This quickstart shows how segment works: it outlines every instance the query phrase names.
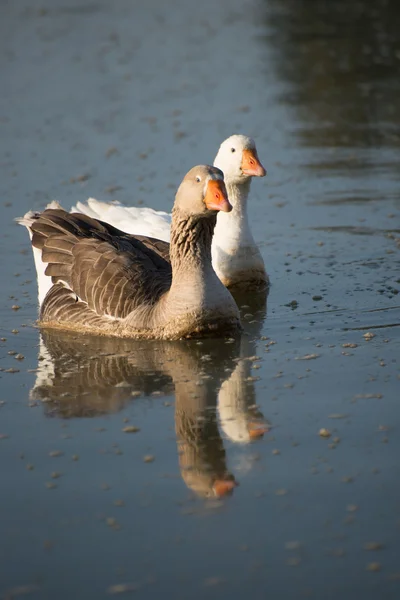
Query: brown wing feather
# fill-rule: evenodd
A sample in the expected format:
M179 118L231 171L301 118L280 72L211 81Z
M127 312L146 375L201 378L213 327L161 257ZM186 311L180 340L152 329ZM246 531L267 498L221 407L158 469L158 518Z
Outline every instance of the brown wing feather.
M162 240L158 240L158 239L145 236L137 235L135 238L139 240L148 248L155 252L166 261L170 262L170 244Z
M32 225L33 236L32 244L42 250L42 260L47 263L46 274L52 276L53 282L65 281L78 298L98 315L107 315L117 318L125 318L130 312L144 303L153 305L170 286L172 276L170 262L166 260L165 243L149 238L138 239L134 236L128 235L107 224L77 213L70 214L60 209L48 209L36 217ZM70 306L71 315L76 312L75 307ZM53 304L57 295L53 294Z

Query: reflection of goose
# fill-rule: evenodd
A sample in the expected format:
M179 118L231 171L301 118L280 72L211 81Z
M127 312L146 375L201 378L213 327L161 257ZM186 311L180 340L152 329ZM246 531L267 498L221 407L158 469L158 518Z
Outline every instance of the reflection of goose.
M229 203L221 171L214 167L200 165L191 169L186 175L177 192L173 211L170 245L150 238L129 236L111 226L81 214L69 214L61 209L49 208L42 213L28 213L19 221L29 229L34 250L40 250L42 263L38 270L39 288L42 280L48 280L49 289L44 297L45 288L38 295L43 298L40 309L40 322L44 326L132 338L176 339L193 336L234 334L240 330L238 309L230 294L217 277L211 263L211 241L218 211L229 211L233 208Z
M120 411L132 398L132 392L140 391L144 396L157 390L167 394L174 392L170 376L162 372L158 365L146 360L146 354L140 343L133 347L132 341L113 338L100 338L93 336L83 336L68 332L55 332L51 330L42 330L39 348L39 362L35 384L30 393L30 398L44 402L46 413L64 418L81 417L90 417Z
M241 354L244 358L240 358L234 371L228 379L224 381L218 395L218 404L221 426L225 434L233 441L237 443L246 443L260 438L270 429L262 414L255 403L255 396L252 389L249 391L247 378L250 376L250 366L249 341L244 339L241 348Z
M243 322L245 323L246 334L241 337L239 356L236 360L237 364L230 376L222 384L218 396L218 408L221 427L226 436L236 443L245 444L260 438L269 430L269 425L256 405L254 385L251 369L256 349L256 345L253 340L254 335L259 334L266 314L266 301L267 291L251 298L236 295L236 299L241 310Z
M252 177L264 177L266 172L259 160L254 140L244 135L233 135L222 143L213 164L223 171L229 197L234 209L229 215L218 214L212 245L212 261L214 269L221 281L231 289L259 289L268 283L263 260L251 233L247 212L247 204ZM71 209L106 222L121 230L134 235L143 235L166 241L170 240L171 215L145 207L126 207L118 203L109 204L90 198L86 204L79 203Z
M182 477L189 488L199 495L205 497L215 496L219 497L231 492L236 485L234 477L227 469L225 448L219 432L216 415L216 395L220 382L218 374L220 367L215 372L215 353L212 351L202 357L210 358L200 367L193 362L189 370L189 377L184 377L175 382L175 420L180 468ZM230 354L229 349L219 346L221 365L227 360L222 358L225 354ZM229 365L232 369L232 358Z
M47 415L65 418L76 417L91 417L120 410L132 399L132 392L139 390L145 395L157 391L170 394L175 387L175 422L180 466L182 477L188 487L201 496L222 496L232 491L236 484L233 476L227 468L224 445L219 432L216 412L218 390L235 370L239 347L239 340L216 340L169 342L144 341L78 335L71 332L56 332L44 329L40 346L39 364L36 381L31 393L31 398L43 401ZM253 397L250 391L243 388L240 393L250 393L251 403Z

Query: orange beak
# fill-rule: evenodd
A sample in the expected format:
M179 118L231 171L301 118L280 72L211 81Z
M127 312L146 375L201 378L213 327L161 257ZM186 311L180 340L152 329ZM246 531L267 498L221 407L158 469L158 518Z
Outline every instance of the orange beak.
M237 484L236 482L232 480L216 480L213 486L213 490L215 494L218 498L221 497L228 495L232 493L234 488L238 485Z
M210 210L229 212L232 210L232 206L229 201L225 185L222 180L209 180L207 187L206 194L204 200L206 207Z
M267 424L259 422L249 422L248 425L248 432L251 440L256 440L261 438L269 431L269 427Z
M245 149L243 150L241 167L243 175L252 176L263 177L266 175L266 171L264 167L259 160L258 155L256 150Z

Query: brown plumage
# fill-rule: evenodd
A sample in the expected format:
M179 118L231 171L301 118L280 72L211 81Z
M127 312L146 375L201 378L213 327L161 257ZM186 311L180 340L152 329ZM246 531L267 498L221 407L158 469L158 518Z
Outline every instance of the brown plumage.
M48 329L41 332L39 351L40 357L35 384L29 395L32 400L43 401L43 408L48 416L66 418L89 417L119 411L130 402L135 403L131 393L140 389L142 396L151 395L154 391L165 394L175 393L175 410L174 415L179 467L182 478L187 486L198 495L204 497L218 497L231 493L236 485L234 477L228 467L224 443L219 431L217 419L217 396L219 387L236 366L240 340L227 344L225 340L207 339L200 346L193 340L183 340L178 342L145 340L139 341L113 338L101 339L97 336L85 335L67 331L56 331Z
M122 337L152 337L169 339L208 334L231 334L240 328L239 314L235 302L216 276L211 265L211 241L218 210L230 210L220 170L213 167L199 166L192 169L185 177L177 193L173 214L170 247L164 242L150 238L125 234L108 224L77 213L70 214L60 208L48 208L42 214L28 213L20 222L28 227L32 238L32 246L39 254L46 278L51 278L52 285L42 301L40 309L40 324L46 326L83 330ZM35 256L39 276L41 266Z

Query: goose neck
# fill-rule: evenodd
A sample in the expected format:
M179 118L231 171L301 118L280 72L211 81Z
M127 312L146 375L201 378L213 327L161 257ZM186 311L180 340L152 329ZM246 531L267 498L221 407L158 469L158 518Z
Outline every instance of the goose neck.
M201 218L197 216L187 216L174 209L172 220L170 253L173 276L183 271L186 275L192 270L202 270L211 266L211 243L216 221L216 216L209 216Z
M240 183L234 183L226 182L226 186L229 199L233 207L233 211L228 215L235 218L242 215L246 215L247 209L247 202L250 190L251 182L251 178L248 179Z

